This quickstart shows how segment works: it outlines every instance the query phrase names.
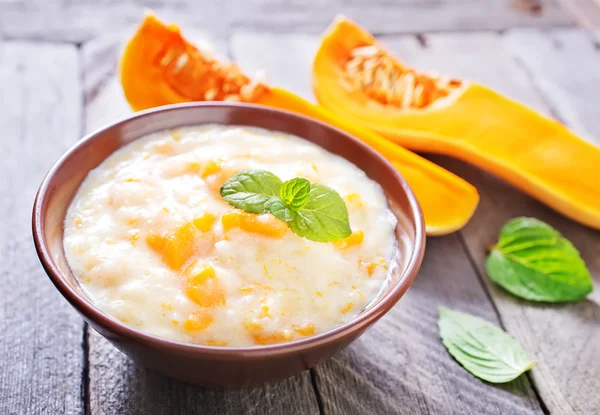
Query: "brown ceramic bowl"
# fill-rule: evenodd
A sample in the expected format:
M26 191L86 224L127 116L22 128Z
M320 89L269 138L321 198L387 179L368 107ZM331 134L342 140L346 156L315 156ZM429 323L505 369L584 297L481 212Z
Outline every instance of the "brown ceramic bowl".
M182 381L199 386L237 388L288 377L310 368L331 356L349 344L392 308L409 287L418 272L424 253L425 237L422 213L412 191L398 172L377 153L358 140L332 127L305 117L278 110L251 105L215 103L195 103L158 108L140 113L92 133L75 144L52 168L42 183L36 198L33 211L33 234L37 251L42 264L54 285L91 326L115 345L118 349L145 366ZM144 333L117 320L96 307L85 294L68 266L63 248L63 223L68 206L86 175L116 150L136 139L156 131L206 123L254 126L300 136L352 162L382 186L388 197L390 206L399 221L396 231L398 246L388 278L389 282L376 299L352 321L324 333L283 344L239 348L202 346L168 340Z

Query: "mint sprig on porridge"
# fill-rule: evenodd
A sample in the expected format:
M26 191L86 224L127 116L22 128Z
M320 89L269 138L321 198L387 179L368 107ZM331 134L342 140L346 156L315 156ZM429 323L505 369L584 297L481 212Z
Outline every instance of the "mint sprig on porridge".
M351 234L347 207L344 201L336 191L322 184L316 183L310 183L306 178L294 178L285 182L281 181L275 174L264 170L244 170L231 177L220 189L221 196L232 206L250 213L259 214L271 214L283 222L287 223L290 230L298 235L310 240L320 242L330 242L346 238Z

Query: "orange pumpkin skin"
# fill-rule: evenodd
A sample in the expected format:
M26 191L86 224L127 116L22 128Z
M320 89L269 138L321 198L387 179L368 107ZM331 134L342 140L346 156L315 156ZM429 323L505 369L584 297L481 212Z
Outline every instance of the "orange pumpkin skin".
M352 124L323 108L311 103L284 89L254 83L232 64L217 61L200 53L195 47L184 39L178 27L164 24L153 15L149 13L125 48L120 65L120 75L124 93L131 107L137 111L162 105L205 100L207 92L219 88L240 92L236 99L285 110L307 116L330 124L360 139L377 150L399 170L414 191L423 211L428 235L444 235L462 228L472 216L479 202L478 192L472 185L437 165L389 141L372 131ZM182 54L187 55L185 65L176 66ZM212 99L218 100L227 99L221 90Z
M479 195L475 187L439 166L385 139L372 131L353 124L320 107L315 105L292 93L283 89L274 87L260 97L256 103L297 113L322 121L338 128L358 138L375 149L393 164L409 184L421 206L425 218L427 235L431 236L444 235L455 231L463 227L474 213L479 201Z
M174 26L164 26L153 14L147 14L143 23L127 45L122 55L127 59L121 59L119 68L120 78L125 96L133 110L136 111L174 103L189 102L191 99L177 92L167 80L166 69L160 63L160 56L165 49L165 45L170 45L174 48L180 49L185 48L185 43L181 37L178 29Z
M320 104L354 123L373 130L392 141L412 150L449 155L471 163L500 177L566 216L589 227L600 229L600 188L588 182L600 174L600 149L581 139L559 123L482 85L463 81L447 95L429 105L418 108L404 108L375 99L363 91L344 87L347 77L347 63L355 49L371 45L383 50L372 35L348 19L338 18L325 33L314 60L312 77L314 92ZM384 51L397 65L403 65Z

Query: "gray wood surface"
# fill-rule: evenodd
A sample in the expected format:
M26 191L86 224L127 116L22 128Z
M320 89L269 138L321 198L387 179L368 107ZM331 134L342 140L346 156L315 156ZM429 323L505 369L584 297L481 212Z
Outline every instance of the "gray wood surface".
M491 321L498 322L495 312L458 238L454 235L442 238L429 238L426 257L420 275L407 294L394 309L357 342L337 357L315 369L320 393L326 412L362 414L371 410L375 413L411 413L418 412L436 414L459 413L534 413L542 411L526 377L501 388L490 386L472 377L453 361L439 341L437 330L437 307L443 305L474 313ZM312 56L318 43L318 37L303 35L274 36L254 33L239 33L233 37L231 50L234 60L249 73L265 68L272 83L284 86L308 99L312 98L310 79ZM284 60L273 51L290 51ZM413 37L402 37L411 44L418 45Z
M81 398L83 374L82 321L52 285L39 264L33 246L31 235L31 211L35 192L44 175L56 158L80 137L81 129L81 85L79 79L79 65L76 47L69 45L48 45L17 42L0 42L0 155L0 277L0 414L44 413L77 414L82 412L83 402Z
M309 371L292 378L252 389L239 391L225 391L196 389L154 373L132 362L92 329L88 327L89 351L89 402L91 414L222 414L318 414L319 410L315 391ZM128 115L131 111L126 103L117 77L115 64L121 51L123 38L119 36L105 36L90 42L83 47L83 81L85 88L86 106L85 117L87 131L92 130L108 122ZM217 53L226 54L226 44L216 38L212 41ZM200 38L201 34L195 33L189 38Z
M157 374L133 362L116 349L92 329L89 329L89 345L90 414L122 415L129 414L183 414L230 414L235 415L256 414L307 415L319 413L316 396L308 371L280 382L267 384L257 388L235 391L227 391L195 388Z
M600 278L597 250L600 245L600 234L572 223L507 185L475 168L449 158L435 157L437 161L477 186L482 196L481 204L471 222L461 233L470 257L476 264L505 326L541 363L531 372L537 389L551 413L593 413L600 410L600 401L597 394L600 365L594 357L600 349L600 323L597 291L586 301L574 305L542 306L515 300L488 281L483 266L486 247L494 243L501 225L510 218L522 215L535 216L555 226L571 239L581 251L597 283ZM544 113L557 116L592 141L600 137L597 102L591 97L599 91L598 71L600 55L587 34L579 30L564 29L545 32L534 30L514 30L502 35L493 33L437 34L420 37L382 37L386 46L409 65L482 82L530 105ZM247 71L255 71L266 65L272 82L286 86L310 99L310 59L318 40L309 36L283 36L275 37L249 33L240 33L233 37L234 55ZM293 50L292 58L280 59L269 50Z
M196 389L165 378L133 363L86 326L50 284L37 260L30 235L31 205L40 180L55 159L83 133L130 114L114 70L123 42L141 17L141 3L153 8L164 19L180 23L189 39L209 39L219 56L231 55L249 72L267 68L270 81L311 98L310 64L320 33L336 13L345 13L381 36L382 41L409 65L481 81L566 123L589 140L599 143L600 52L598 48L599 0L270 0L209 0L200 5L192 0L101 0L0 0L0 216L0 414L169 414L173 413L292 414L426 414L591 414L600 413L600 294L596 290L585 302L563 305L537 305L515 299L491 283L484 272L485 247L493 244L504 221L519 215L535 216L555 226L579 248L591 271L597 287L600 282L600 233L575 224L495 178L460 161L435 155L431 158L479 187L481 203L471 222L458 234L429 240L423 269L412 288L393 310L349 348L309 372L284 381L249 390L228 392ZM437 305L445 305L477 315L506 327L539 363L529 375L503 386L494 386L473 378L448 355L437 337ZM571 27L575 21L587 27L585 31Z
M511 30L505 38L505 46L522 64L531 75L532 83L547 100L547 105L564 123L590 141L600 146L600 101L598 97L600 81L600 54L597 43L591 39L591 34L578 30L555 30L544 32L524 30ZM561 63L549 65L550 62Z
M424 264L416 281L397 306L356 342L340 354L324 364L316 367L317 383L325 412L329 414L506 414L541 414L542 410L526 376L502 386L489 385L473 377L456 363L441 344L437 331L438 306L443 305L474 314L498 324L498 319L477 276L471 266L457 235L429 239Z
M321 32L337 14L344 14L355 19L372 31L378 33L397 33L450 30L503 29L518 26L551 26L572 24L571 20L553 0L405 0L399 1L379 0L208 0L200 2L193 0L157 0L142 2L138 0L87 0L67 1L45 0L0 0L0 37L80 42L117 30L132 28L140 19L142 6L150 7L164 18L221 35L230 34L237 30L261 30L269 32ZM539 9L531 6L532 2L539 5Z
M574 243L586 261L597 286L600 281L600 259L597 254L600 243L600 233L575 224L507 185L474 168L450 159L436 158L438 162L477 186L481 196L481 201L474 217L460 234L468 247L469 254L477 265L505 326L540 363L531 371L534 383L550 413L563 414L577 413L586 414L600 412L600 397L595 391L600 390L600 364L596 358L600 347L600 309L598 292L593 293L587 300L575 304L559 305L541 305L517 300L494 285L485 276L484 263L486 247L493 245L503 223L516 216L533 216L545 221L558 229ZM573 112L569 104L583 106L582 92L590 97L600 86L593 76L579 78L580 82L573 81L569 69L562 71L555 67L565 65L574 72L594 63L598 55L592 55L590 40L581 32L572 30L545 33L548 44L541 41L542 35L538 31L510 32L503 36L496 35L480 36L472 34L434 35L424 37L428 48L412 49L409 62L419 66L483 82L547 113L554 113L562 120L575 119L579 128L594 132L599 137L600 130L592 130L597 122L598 107L593 111L595 101L589 101L592 109ZM405 50L399 42L389 46L401 56ZM476 59L469 50L479 50ZM569 54L570 63L565 60L565 53ZM531 80L531 85L526 87L526 79ZM512 62L510 70L504 62ZM549 94L545 91L563 91Z

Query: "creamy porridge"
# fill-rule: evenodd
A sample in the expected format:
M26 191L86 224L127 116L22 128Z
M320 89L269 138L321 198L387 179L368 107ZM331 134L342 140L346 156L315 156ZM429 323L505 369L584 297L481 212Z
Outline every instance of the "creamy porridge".
M374 298L384 283L394 244L395 217L389 210L382 189L351 163L297 137L260 129L217 125L206 125L156 133L140 139L119 150L88 175L69 208L65 222L64 246L69 264L90 298L101 309L127 324L149 333L178 341L217 346L248 346L284 342L324 332L353 318ZM263 169L274 173L283 180L299 177L331 187L341 195L347 205L352 233L348 238L333 242L313 242L290 231L285 223L268 214L256 215L232 208L219 194L220 186L234 174L245 169Z

